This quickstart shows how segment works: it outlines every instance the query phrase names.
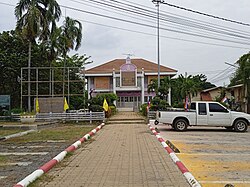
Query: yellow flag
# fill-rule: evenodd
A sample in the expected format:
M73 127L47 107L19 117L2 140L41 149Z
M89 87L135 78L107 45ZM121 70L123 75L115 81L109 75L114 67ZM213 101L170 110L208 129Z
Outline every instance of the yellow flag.
M106 111L108 111L108 104L105 98L103 104L103 109Z
M64 110L65 112L68 108L69 110L69 106L68 106L66 98L65 97L64 104Z
M36 98L36 104L35 105L36 109L36 113L39 113L40 111L38 98Z

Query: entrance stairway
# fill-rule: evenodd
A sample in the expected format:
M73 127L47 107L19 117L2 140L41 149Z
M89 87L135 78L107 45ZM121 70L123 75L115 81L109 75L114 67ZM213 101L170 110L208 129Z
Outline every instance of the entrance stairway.
M117 114L108 119L107 125L108 124L145 124L146 122L146 118L145 118L138 113L136 112L118 112Z

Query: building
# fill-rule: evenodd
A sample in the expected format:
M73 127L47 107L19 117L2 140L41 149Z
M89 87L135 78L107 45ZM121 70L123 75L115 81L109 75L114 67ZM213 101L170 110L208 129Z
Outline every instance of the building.
M85 75L87 81L87 85L88 93L92 93L92 97L100 93L113 93L117 94L118 98L115 104L117 108L124 109L133 109L135 112L141 105L154 97L156 93L148 93L147 88L148 85L152 79L157 79L158 71L158 65L154 63L144 59L130 59L128 56L127 59L116 59L103 64L93 68L86 70ZM160 66L160 74L161 78L168 76L172 77L177 74L177 70L172 69L164 66ZM168 98L168 101L171 105L171 91Z
M215 101L222 96L222 93L224 93L224 95L228 100L230 104L231 109L233 110L240 111L248 113L250 113L250 105L247 100L247 92L243 84L240 84L236 85L228 87L215 87L198 92L196 96L192 97L192 101Z
M215 87L200 91L201 92L198 92L196 96L192 97L192 101L214 101L218 98L219 98L223 90L224 89L225 91L225 88L221 87L222 86L218 87Z

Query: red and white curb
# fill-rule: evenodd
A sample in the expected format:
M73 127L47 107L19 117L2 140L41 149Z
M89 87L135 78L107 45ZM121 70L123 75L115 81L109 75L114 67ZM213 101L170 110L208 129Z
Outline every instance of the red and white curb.
M82 143L90 139L90 137L97 133L105 124L103 123L88 133L80 139L74 143L48 162L23 179L23 180L17 183L14 187L25 187L27 186L38 178L42 176L43 174L47 172L58 163L63 160L67 153L72 152L78 148Z
M171 148L166 144L164 139L160 136L158 132L156 132L155 128L153 128L149 123L148 125L149 127L152 132L156 137L161 144L164 148L169 154L171 158L180 170L188 182L192 187L201 187L201 186L198 182L185 166L179 159Z

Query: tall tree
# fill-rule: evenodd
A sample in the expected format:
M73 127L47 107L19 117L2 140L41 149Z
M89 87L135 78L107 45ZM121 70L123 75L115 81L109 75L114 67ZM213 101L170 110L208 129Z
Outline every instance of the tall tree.
M64 22L62 26L60 28L61 32L60 34L59 41L61 45L59 48L61 52L63 57L66 57L67 53L71 50L78 50L81 45L82 35L82 24L77 20L71 19L73 18L66 17Z
M65 75L66 57L67 53L71 50L78 50L81 45L82 35L82 24L78 21L68 17L66 17L64 23L60 28L61 32L59 38L59 44L60 42L59 51L61 52L64 59L64 63L63 80L63 98L65 94L65 92L64 85L65 87Z
M29 45L28 60L28 110L30 113L31 109L30 86L30 78L31 56L31 47L32 43L36 43L36 38L42 39L46 39L49 34L49 29L51 21L54 29L54 22L59 19L61 13L60 8L56 1L54 0L20 0L16 7L15 8L15 15L17 19L16 29L24 38L28 40Z
M233 77L230 81L230 85L242 84L244 85L244 89L243 89L245 93L244 94L247 100L247 104L249 104L250 98L250 52L246 54L245 54L242 56L240 58L236 63L238 66L238 67Z

